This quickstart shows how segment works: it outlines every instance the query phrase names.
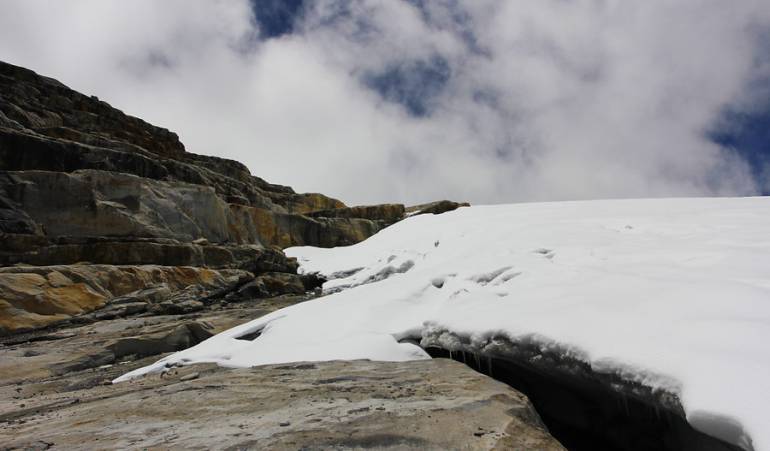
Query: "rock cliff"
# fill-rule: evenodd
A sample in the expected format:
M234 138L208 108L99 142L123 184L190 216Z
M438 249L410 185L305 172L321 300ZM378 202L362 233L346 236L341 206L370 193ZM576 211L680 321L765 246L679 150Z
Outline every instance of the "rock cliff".
M210 242L288 246L301 244L327 246L353 244L400 217L337 215L334 210L346 207L341 201L318 194L298 194L288 187L271 184L250 174L247 168L238 162L186 152L176 134L126 115L94 97L88 97L71 90L60 83L15 66L0 63L0 170L4 171L0 183L1 202L0 231L7 234L42 236L49 240L61 237L127 237L169 239L186 242L205 237ZM322 210L332 212L327 216L314 214L312 219L304 214ZM21 238L5 237L14 242Z
M153 265L172 290L184 288L182 280L208 287L202 280L174 279L190 272L174 269L182 267L204 268L218 288L228 284L234 270L247 271L255 278L264 272L289 274L298 280L281 286L301 286L295 264L278 249L298 245L333 247L357 243L406 216L406 208L399 204L353 207L319 193L297 193L289 187L273 184L251 174L244 165L235 161L187 152L175 133L125 114L101 100L75 92L59 82L14 65L0 62L0 267L0 285L6 288L0 295L0 334L40 327L108 306L112 297L158 285L158 277L135 277L114 291L92 281L106 274L127 273L121 266ZM49 274L77 275L62 286L51 285ZM31 271L27 266L66 265L72 268ZM435 208L419 208L419 212L438 213ZM441 211L460 206L452 204Z

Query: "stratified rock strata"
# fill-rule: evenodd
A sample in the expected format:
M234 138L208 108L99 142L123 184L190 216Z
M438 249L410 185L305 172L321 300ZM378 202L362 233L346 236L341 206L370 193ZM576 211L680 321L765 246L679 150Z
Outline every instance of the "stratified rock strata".
M188 267L248 271L253 282L241 293L259 297L298 293L309 284L296 275L296 264L278 249L303 245L330 247L356 244L406 216L404 205L397 204L348 208L343 202L318 193L298 194L289 187L273 184L251 174L243 164L231 160L188 153L176 134L125 114L101 100L75 92L59 82L23 68L0 62L0 266L22 265L27 269L13 269L0 272L0 335L40 327L109 306L111 297L123 295L125 290L102 289L98 283L78 281L62 287L48 286L44 275L25 266L77 265L55 271L62 274L89 274L88 280L108 278L117 273L142 272L136 265L154 265L169 286L179 288L192 284L210 288L205 282L180 276L190 272ZM155 286L156 279L138 277L125 289L138 290ZM147 314L158 309L122 308L124 314Z
M100 314L105 318L112 309L112 316L123 316L156 310L166 301L172 300L175 294L194 287L200 297L212 291L251 277L250 273L240 270L213 270L204 268L156 266L67 265L39 267L28 266L0 268L0 335L36 329L86 313L109 306L108 310ZM152 293L141 293L153 287Z
M60 83L15 66L0 63L0 171L0 233L44 236L49 239L68 236L167 238L185 241L204 238L213 243L237 243L288 246L300 244L326 246L352 244L375 233L394 219L371 217L301 216L314 211L332 211L346 207L342 202L317 193L298 194L288 187L271 184L251 175L246 167L235 161L187 153L175 133L126 115L100 100L74 92Z

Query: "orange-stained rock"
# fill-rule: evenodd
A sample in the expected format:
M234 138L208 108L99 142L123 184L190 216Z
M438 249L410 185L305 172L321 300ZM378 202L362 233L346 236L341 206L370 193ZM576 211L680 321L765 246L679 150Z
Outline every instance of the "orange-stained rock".
M0 335L40 327L104 307L111 299L149 287L163 285L172 293L190 286L217 287L225 284L228 279L250 273L237 270L215 270L191 267L174 267L147 265L135 266L84 265L40 267L29 266L0 268Z

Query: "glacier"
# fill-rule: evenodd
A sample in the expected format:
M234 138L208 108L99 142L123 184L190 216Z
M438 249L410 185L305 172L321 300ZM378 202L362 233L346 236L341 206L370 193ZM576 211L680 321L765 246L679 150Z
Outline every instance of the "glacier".
M504 337L511 342L536 342L540 347L556 349L588 364L596 372L611 373L678 396L690 424L697 429L748 449L770 450L770 305L770 198L696 198L578 201L466 207L443 215L413 215L354 246L328 249L301 247L287 249L286 254L298 258L301 272L316 273L330 279L323 285L325 296L277 311L236 327L114 380L118 382L176 365L209 362L231 367L314 360L360 359L402 361L430 358L413 340L445 340L444 348L452 350L454 337L461 336L482 347L491 337Z

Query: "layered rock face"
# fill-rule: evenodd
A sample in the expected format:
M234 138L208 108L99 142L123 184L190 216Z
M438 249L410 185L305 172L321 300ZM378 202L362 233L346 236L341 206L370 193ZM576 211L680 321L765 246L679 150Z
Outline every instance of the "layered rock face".
M238 162L188 153L174 133L126 115L98 99L77 93L55 81L18 67L0 63L0 171L0 231L7 234L41 236L50 240L62 237L126 237L166 239L188 242L202 238L212 243L228 243L288 246L295 245L335 246L355 243L400 218L368 216L301 216L314 211L333 211L346 206L340 201L318 194L298 194L288 187L270 184L250 174L247 168ZM6 241L41 247L26 237L6 236Z
M235 161L188 153L176 134L125 114L97 98L82 95L53 80L23 68L0 62L0 266L14 266L0 271L0 285L6 288L0 295L0 334L42 326L107 306L111 298L166 283L172 291L184 289L184 283L212 287L224 284L232 270L248 271L254 278L268 271L268 285L296 293L303 283L296 275L296 264L276 249L299 245L331 247L357 243L405 216L404 205L348 207L340 201L317 193L299 194L285 186L271 184L251 174L245 166ZM163 283L156 277L138 277L124 289L114 290L92 281L126 271L121 265L156 265L165 276ZM213 285L180 276L184 267L205 268L217 282ZM48 286L48 274L77 275L70 285ZM72 268L31 271L23 266L78 265ZM275 294L262 281L260 289L249 293ZM296 279L289 281L276 273L284 273Z

